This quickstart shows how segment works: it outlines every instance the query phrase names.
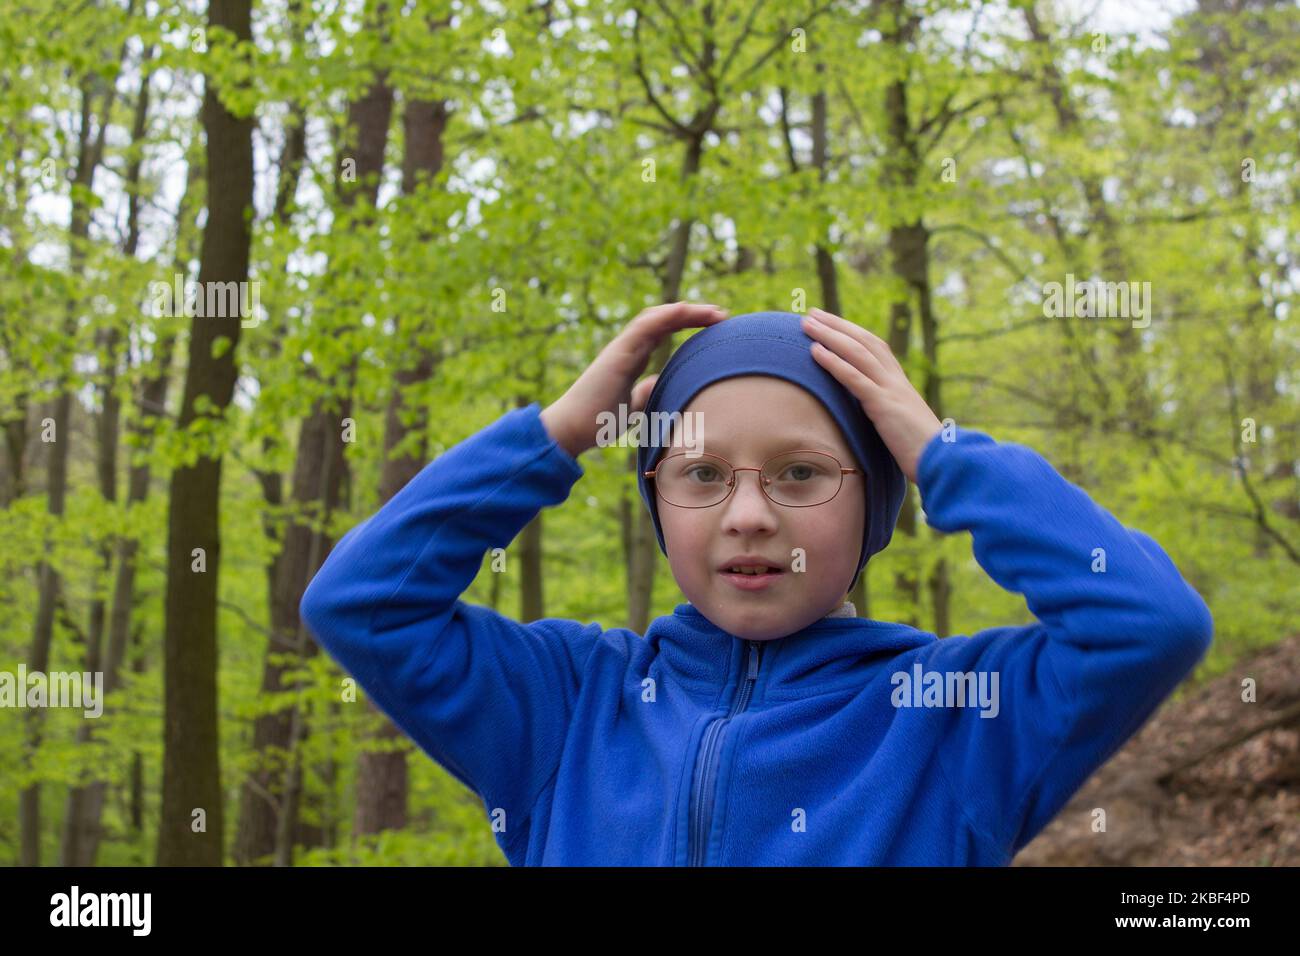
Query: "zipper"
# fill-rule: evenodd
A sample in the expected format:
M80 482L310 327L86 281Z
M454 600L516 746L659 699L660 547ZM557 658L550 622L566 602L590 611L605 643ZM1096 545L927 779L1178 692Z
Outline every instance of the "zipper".
M749 641L747 674L740 682L729 713L714 719L706 729L702 739L697 766L696 779L690 803L690 824L688 846L688 866L703 866L709 826L711 821L714 799L714 779L720 750L719 741L725 725L748 705L758 673L762 650L762 642Z

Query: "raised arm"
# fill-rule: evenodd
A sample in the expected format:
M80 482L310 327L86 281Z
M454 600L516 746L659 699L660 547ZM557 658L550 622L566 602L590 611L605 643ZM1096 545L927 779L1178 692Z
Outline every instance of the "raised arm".
M489 813L504 811L507 841L520 835L536 797L557 767L585 662L599 638L600 626L550 618L522 625L492 611L460 600L491 548L505 548L542 507L562 502L584 470L544 430L537 403L512 411L434 459L375 514L342 537L304 593L299 612L323 648L359 682L381 710L437 762L482 797Z
M949 724L940 758L974 821L996 844L1015 853L1050 821L1089 775L1132 735L1204 655L1212 640L1213 620L1205 603L1153 538L1125 527L1032 449L967 429L956 429L951 443L939 434L926 446L919 463L918 484L928 524L943 532L970 531L977 563L1003 588L1022 594L1039 624L996 628L935 643L927 668L997 674L1001 702L996 717L982 717L976 709L951 709L941 715Z
M947 721L939 758L978 833L998 852L1014 853L1045 825L1090 774L1133 733L1204 654L1211 641L1213 624L1208 608L1153 539L1126 528L1032 450L966 428L946 432L882 338L839 317L814 308L803 326L815 343L811 354L858 398L905 475L917 483L929 525L943 532L971 531L976 561L1003 588L1023 594L1039 625L988 629L970 637L934 641L925 652L926 667L952 673L984 672L987 690L997 676L1000 709L940 708L931 719Z

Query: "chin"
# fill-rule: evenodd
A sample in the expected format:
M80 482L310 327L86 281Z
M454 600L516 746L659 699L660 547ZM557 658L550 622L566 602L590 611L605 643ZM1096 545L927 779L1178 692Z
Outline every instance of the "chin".
M736 638L748 641L758 641L763 642L783 638L798 628L783 628L770 632L767 631L759 632L735 633Z
M719 613L716 618L711 618L729 633L738 638L746 640L767 640L782 637L799 629L798 623L787 615L775 620L770 615L760 610L743 612Z

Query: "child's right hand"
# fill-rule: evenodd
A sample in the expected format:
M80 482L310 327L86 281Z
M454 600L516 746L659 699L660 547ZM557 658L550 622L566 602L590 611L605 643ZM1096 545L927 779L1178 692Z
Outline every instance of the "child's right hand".
M714 305L679 302L650 307L639 314L603 349L592 363L561 397L541 412L542 423L553 439L573 457L594 446L600 429L599 414L606 411L618 417L618 406L626 403L628 416L643 409L658 376L652 375L633 386L636 379L645 369L650 357L662 339L683 328L711 326L727 317L727 311Z

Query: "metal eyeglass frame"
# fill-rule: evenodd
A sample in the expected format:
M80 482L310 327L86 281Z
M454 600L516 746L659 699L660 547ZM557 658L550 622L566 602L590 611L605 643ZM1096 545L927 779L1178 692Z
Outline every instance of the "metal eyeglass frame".
M742 471L754 471L758 472L760 490L766 499L779 507L794 508L817 507L828 503L835 498L843 487L843 476L849 474L866 474L861 469L844 467L837 457L819 449L800 449L784 451L769 457L758 467L736 467L722 456L710 453L697 457L709 457L723 461L732 472L727 493L716 502L706 505L680 505L663 498L656 483L656 494L664 501L674 507L687 508L694 510L718 506L725 502L735 490L738 485L738 473ZM840 476L840 483L835 493L823 501L808 505L793 505L777 501L770 496L763 482L763 468L772 460L801 452L807 452L830 458L839 466ZM643 476L647 479L653 480L657 471L670 459L688 456L687 451L667 456L653 469L643 472Z

